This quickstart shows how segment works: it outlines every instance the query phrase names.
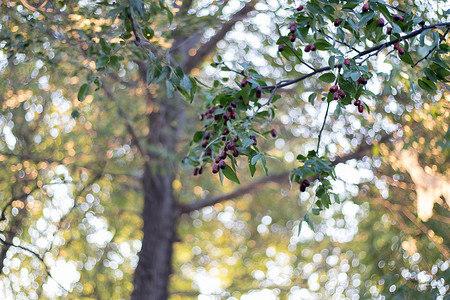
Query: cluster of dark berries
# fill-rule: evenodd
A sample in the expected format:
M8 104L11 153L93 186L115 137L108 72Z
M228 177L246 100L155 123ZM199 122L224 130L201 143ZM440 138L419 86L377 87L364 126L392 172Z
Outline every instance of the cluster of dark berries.
M354 105L357 106L358 110L359 113L363 113L364 109L364 108L361 101L357 99L356 101L355 99Z
M394 44L394 49L397 50L399 55L404 55L405 53L405 51L403 47L399 47L401 46L397 43Z
M334 100L338 100L339 98L344 99L346 97L346 93L336 85L332 85L334 86L330 87L329 92L333 94L333 98Z
M304 179L300 185L300 190L301 192L305 192L307 187L308 187L310 186L310 182L306 179Z
M313 44L305 46L304 52L305 50L305 52L316 51L316 46Z

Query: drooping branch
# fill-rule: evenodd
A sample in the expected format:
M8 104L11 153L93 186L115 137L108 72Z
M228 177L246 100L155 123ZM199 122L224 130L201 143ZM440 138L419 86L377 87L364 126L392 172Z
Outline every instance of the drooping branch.
M242 186L232 192L198 201L188 204L180 205L180 213L183 214L187 213L209 206L228 200L231 200L251 192L263 185L271 183L284 184L289 184L289 172L287 171L281 173L273 174ZM334 166L352 159L359 159L367 155L367 152L372 149L373 145L364 144L352 153L337 158L330 164ZM392 136L392 134L387 134L381 138L379 142L382 143L387 142Z
M201 46L197 51L196 55L186 62L183 67L184 72L188 73L197 66L204 60L206 56L210 54L213 50L218 42L221 41L237 22L245 18L249 12L253 11L254 7L258 0L253 0L249 2L228 21L225 23L223 25L210 40Z

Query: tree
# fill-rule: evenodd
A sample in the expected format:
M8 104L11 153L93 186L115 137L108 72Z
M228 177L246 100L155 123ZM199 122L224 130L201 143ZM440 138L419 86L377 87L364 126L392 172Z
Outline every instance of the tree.
M397 83L408 87L415 94L436 95L436 101L413 99L417 109L425 102L436 119L433 129L439 134L434 143L439 159L429 158L437 167L434 172L443 174L441 186L445 188L445 165L448 155L443 92L449 72L446 40L449 24L442 6L433 14L426 14L425 9L404 4L395 7L375 1L344 1L310 1L297 9L292 5L277 8L277 38L264 37L263 42L266 46L278 44L279 58L274 58L265 49L260 56L273 62L274 79L267 70L253 66L251 61L230 61L217 56L213 63L222 79L213 81L197 77L205 61L210 62L217 46L237 23L250 16L260 1L250 1L237 8L230 2L207 3L187 1L173 3L131 1L93 3L65 2L47 3L38 9L11 2L4 7L6 17L2 21L2 44L5 54L2 98L4 126L1 152L5 171L2 189L5 202L2 212L4 227L2 263L9 253L30 253L41 262L48 275L56 277L46 265L57 257L77 257L81 270L97 269L97 275L114 263L115 239L142 239L142 244L129 251L140 249L136 271L130 268L120 275L111 272L105 286L89 285L75 288L80 295L114 298L131 292L132 299L167 299L174 245L178 240L176 229L183 215L257 190L272 182L300 184L301 198L313 191L316 197L303 212L305 222L313 228L314 215L340 201L333 189L331 179L337 179L333 166L378 152L393 153L399 132L408 134L403 120L416 122L414 130L424 129L423 138L431 136L425 129L431 129L408 109L410 98L404 89L398 90L395 101L389 96ZM267 174L270 164L260 136L277 136L277 132L263 125L276 123L280 111L292 107L296 100L279 94L286 87L294 89L318 109L312 117L322 125L310 131L314 139L303 144L292 172L276 173L244 185L229 193L192 202L176 189L180 184L179 161L194 168L193 173L209 173L211 167L220 175L238 183L237 164L246 155L251 177L260 164ZM362 112L372 109L371 115L384 117L393 126L369 132L366 145L362 134L343 133L361 146L338 148L327 133L327 116L335 106L335 124L349 124L352 109ZM448 249L430 235L428 227L398 207L381 197L380 202L402 226L406 216L438 246L443 259L448 259ZM195 133L187 157L182 159L180 148L187 144L184 129L191 133L197 125L189 121L198 113L203 114L203 128ZM388 59L393 70L388 74L373 63L382 55ZM122 276L124 283L134 275L134 286L114 287L114 276ZM378 94L366 87L390 77ZM29 297L40 296L41 288L26 288ZM401 107L385 112L388 101ZM419 138L410 137L406 142L423 144ZM105 229L103 241L93 233ZM410 171L413 164L407 163L406 167L416 185L415 177ZM362 123L369 127L368 114L364 113ZM40 287L46 282L45 276L40 276ZM325 150L321 143L326 137L328 146ZM142 220L136 207L142 205ZM142 225L142 237L135 229ZM268 12L262 5L258 14ZM204 180L205 187L215 183ZM441 201L433 195L431 202ZM277 73L287 79L278 80ZM402 162L401 149L397 161ZM289 232L296 229L292 222ZM226 20L217 24L215 19Z

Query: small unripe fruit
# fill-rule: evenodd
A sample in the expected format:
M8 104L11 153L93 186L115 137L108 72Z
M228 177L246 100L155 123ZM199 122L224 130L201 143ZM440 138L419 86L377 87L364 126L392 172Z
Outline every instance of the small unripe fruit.
M300 12L301 11L305 8L301 5L300 5L296 10Z
M337 92L336 91L333 95L333 99L336 100L340 99L339 98L339 93Z
M357 99L356 101L355 99L354 105L356 106L360 106L361 105L361 101Z
M350 60L349 59L345 59L344 62L345 65L350 66Z
M394 44L394 49L397 50L399 49L399 44L397 43Z
M334 25L335 27L339 27L341 23L340 19L335 19L334 21Z
M205 140L203 142L202 140L201 146L205 148L206 148L207 144L208 146L208 142L209 141Z
M279 53L280 52L284 51L284 45L279 45L278 48Z
M226 168L226 164L225 161L221 161L219 164L219 166L221 169L225 169Z
M366 3L363 5L362 12L368 12L370 8L369 4L367 3Z
M276 138L278 135L277 131L274 129L273 128L270 132L270 133L272 137L272 138Z
M342 97L342 99L346 97L346 96L345 92L341 89L339 91L338 89L338 94L341 99Z
M379 27L384 27L385 23L385 20L383 18L379 18L377 21L378 28Z
M388 27L386 31L387 36L388 35L391 35L392 31L392 27Z
M296 38L294 34L291 34L289 37L289 39L291 42L295 42Z
M405 53L405 51L403 47L399 47L398 50L399 55L404 55Z
M337 87L339 86L335 85L331 87L330 87L329 91L332 93L333 93L337 92L339 88Z
M304 50L306 52L310 52L311 50L311 45L307 45Z
M311 51L316 51L316 47L313 43L311 46Z
M217 164L215 164L212 169L212 173L216 174L217 173L219 172L219 165Z
M358 111L359 113L363 113L364 109L363 105L359 105L358 107Z

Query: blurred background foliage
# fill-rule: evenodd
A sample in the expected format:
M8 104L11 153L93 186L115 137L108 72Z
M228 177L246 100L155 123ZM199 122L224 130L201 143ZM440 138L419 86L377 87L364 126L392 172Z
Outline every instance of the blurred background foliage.
M371 60L376 74L369 86L378 98L366 100L373 111L361 115L352 107L331 117L325 128L322 145L332 159L354 152L361 145L375 145L362 159L353 159L337 166L338 179L333 184L342 201L314 218L314 231L304 224L299 235L299 223L314 201L313 192L300 193L287 182L261 184L249 194L183 215L179 220L170 287L171 299L305 299L346 298L441 299L449 294L449 208L443 199L434 204L432 216L425 221L418 218L416 183L401 162L401 149L413 149L424 172L449 182L450 131L448 127L450 110L448 85L442 83L434 95L411 89L410 83L420 75L417 70L400 64L397 58L384 54ZM104 81L115 88L112 96L91 86L91 91L82 103L76 99L80 86L94 74L95 64L84 56L84 47L73 43L82 32L88 35L118 37L120 33L119 23L112 23L103 17L114 5L84 1L62 1L70 17L28 11L18 2L10 1L1 5L0 103L2 109L0 115L0 196L2 211L0 226L2 240L0 294L3 299L53 299L58 298L127 299L133 289L133 275L142 238L141 227L142 192L139 179L143 171L143 160L133 145L117 107L125 110L139 137L148 134L145 117L153 108L145 101L143 88L133 55L142 55L142 50L131 43L117 51L126 58L118 72L104 72ZM291 15L292 3L281 1L258 1L248 17L238 22L217 45L217 51L230 66L239 68L239 62L247 62L270 81L298 74L297 64L277 56L275 27ZM295 166L294 157L315 148L326 104L307 102L310 92L327 90L328 86L312 78L294 87L281 91L282 99L277 102L277 118L268 126L280 132L278 138L261 141L261 149L280 159L267 161L272 174L288 171ZM244 5L241 1L206 1L195 1L193 8L169 25L166 15L153 15L151 25L156 34L151 43L168 50L176 35L202 32L201 41L206 41L214 34L218 20L225 20ZM180 203L188 203L235 190L240 187L226 180L222 187L217 176L191 177L191 169L178 171L172 186ZM196 100L186 108L185 130L177 147L177 162L185 155L193 132L201 125L196 121L203 105ZM411 7L431 23L443 19L446 8L442 2L397 1L399 7ZM215 69L208 64L214 59L212 55L190 73L210 87L215 79L241 80L236 74ZM243 160L240 176L243 185L258 179L250 177ZM162 84L152 84L149 89L155 98L166 91ZM327 60L326 53L310 54L310 61ZM264 177L263 169L258 168L255 177ZM176 4L167 6L176 14ZM386 142L385 135L393 138Z

